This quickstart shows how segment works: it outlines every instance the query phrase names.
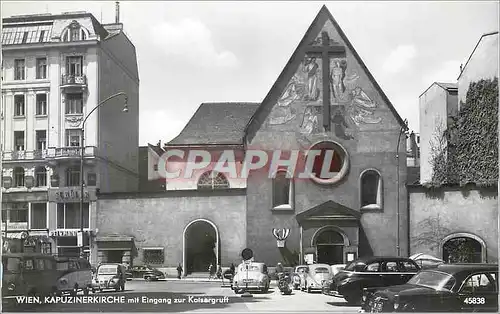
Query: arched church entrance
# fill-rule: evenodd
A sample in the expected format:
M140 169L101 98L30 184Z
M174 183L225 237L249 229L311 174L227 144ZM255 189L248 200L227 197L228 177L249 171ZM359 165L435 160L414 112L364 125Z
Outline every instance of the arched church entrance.
M443 253L443 260L447 263L483 263L483 251L484 249L482 243L475 239L471 237L465 236L457 236L446 240L443 245L442 251Z
M344 257L343 259L344 252L344 236L339 232L333 228L326 228L318 231L313 239L313 244L316 248L317 263L322 263L330 265L337 264L344 264Z
M190 274L196 272L208 272L209 266L211 263L216 269L219 258L219 236L217 228L212 222L204 219L198 219L187 225L184 231L184 274Z

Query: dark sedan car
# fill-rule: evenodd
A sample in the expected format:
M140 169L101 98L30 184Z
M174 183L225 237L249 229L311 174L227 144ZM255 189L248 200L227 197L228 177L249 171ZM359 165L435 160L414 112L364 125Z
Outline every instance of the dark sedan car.
M434 269L421 271L406 284L377 289L368 289L364 290L362 310L373 312L406 312L410 311L423 312L438 312L442 311L463 312L498 312L498 265L490 264L443 264Z
M133 277L141 277L146 280L149 281L154 281L160 279L165 279L165 274L159 270L155 268L151 267L147 265L142 265L144 266L134 266L131 271L133 275Z
M412 260L408 258L396 257L371 257L369 258L361 258L347 265L345 269L341 270L335 275L331 281L326 282L323 286L323 293L326 294L344 298L349 303L354 304L360 302L364 288L377 287L382 287L403 284L412 278L420 269L418 265Z

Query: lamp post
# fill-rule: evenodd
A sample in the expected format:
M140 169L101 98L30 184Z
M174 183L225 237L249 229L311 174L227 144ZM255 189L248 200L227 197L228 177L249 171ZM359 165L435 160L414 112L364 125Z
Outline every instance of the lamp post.
M80 256L83 257L84 255L84 243L83 239L84 219L84 212L83 208L84 198L84 184L85 186L84 177L84 155L85 149L84 142L85 122L93 112L104 104L108 101L118 96L124 95L125 99L124 106L122 111L126 113L128 110L128 97L125 92L119 92L112 95L102 101L95 107L89 112L83 120L81 126L81 139L80 170L80 235L81 239L80 246ZM89 203L89 214L90 212L90 201ZM90 226L90 218L89 220L89 228Z
M400 173L400 165L399 154L400 150L399 148L402 134L405 134L405 139L406 137L406 131L408 128L408 122L406 118L404 121L405 125L401 127L399 131L398 138L396 153L397 171L397 242L396 246L397 252L397 256L401 256L400 241Z

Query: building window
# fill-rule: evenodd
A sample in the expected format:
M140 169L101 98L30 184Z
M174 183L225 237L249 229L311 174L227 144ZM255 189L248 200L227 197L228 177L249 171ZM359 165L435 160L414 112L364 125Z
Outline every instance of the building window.
M36 115L47 115L47 94L36 94Z
M322 141L311 146L310 151L308 154L308 158L315 158L311 169L307 169L311 178L315 183L322 184L333 184L337 183L344 178L348 171L349 165L349 159L347 151L342 146L337 143L329 141ZM319 153L316 155L313 153Z
M31 218L31 224L30 229L47 229L47 203L32 203L31 206L31 215L30 220Z
M79 186L80 184L80 171L79 167L70 167L66 169L66 186L70 187L73 186Z
M28 32L24 32L23 35L22 42L23 44L27 42L28 38L28 34L29 34Z
M41 30L39 38L39 42L43 42L44 41L45 31L46 30Z
M25 172L24 168L20 167L16 167L13 172L14 174L14 186L17 187L23 187L25 184Z
M66 130L66 146L69 147L79 147L81 143L81 130L79 129L68 129L70 130Z
M197 185L198 189L228 189L229 187L229 183L226 177L221 173L214 171L209 171L204 173L200 176L200 177Z
M14 80L25 80L25 60L23 59L16 59L14 62Z
M443 248L443 260L447 263L484 263L482 256L482 252L483 248L480 242L470 237L463 236L461 237L457 237L450 239L444 243Z
M66 114L82 114L83 110L83 93L76 93L74 94L66 94L66 100L65 98L66 108Z
M47 59L45 58L37 58L36 61L36 78L39 79L46 79L47 77Z
M69 76L82 76L83 72L83 57L81 56L68 56L66 60L66 74Z
M14 99L15 113L14 111L15 116L24 116L25 114L25 96L23 95L14 95Z
M382 181L381 176L378 171L370 169L363 172L360 179L361 205L361 209L382 209Z
M10 219L8 220L11 222L28 222L28 203L21 202L19 203L9 203L5 204L6 209L10 211L9 212L8 214Z
M81 227L80 222L81 222L80 203L58 203L57 208L57 229L77 229ZM89 228L89 203L83 203L83 228Z
M155 264L159 265L164 263L164 249L162 248L143 248L143 263L148 264Z
M24 151L25 147L24 135L24 131L14 131L14 138L15 150L18 151Z
M36 149L40 151L41 150L45 150L46 148L46 130L37 130L36 133Z
M35 181L36 187L43 187L47 186L47 172L45 167L41 166L35 169L35 177L36 183Z
M287 171L278 171L273 179L272 188L273 208L292 208L292 186L291 179L287 178Z

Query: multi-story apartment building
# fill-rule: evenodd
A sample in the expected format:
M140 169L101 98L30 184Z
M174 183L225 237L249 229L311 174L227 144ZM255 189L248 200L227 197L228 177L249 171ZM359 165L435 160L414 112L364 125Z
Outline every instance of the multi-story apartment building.
M92 14L84 12L15 16L3 19L2 44L2 93L0 142L2 150L2 231L5 238L17 238L28 235L29 241L24 241L24 245L43 245L44 250L56 254L72 255L78 254L77 235L82 223L80 218L81 174L84 181L84 193L83 218L84 232L83 241L85 252L91 252L92 260L97 258L95 249L97 208L96 195L100 192L136 191L138 187L138 142L139 80L135 47L126 35L120 22L117 3L117 14L115 24L100 24ZM80 173L82 123L88 115L84 128L84 171ZM113 97L107 102L102 101L120 92L127 94ZM128 104L128 113L121 110Z

